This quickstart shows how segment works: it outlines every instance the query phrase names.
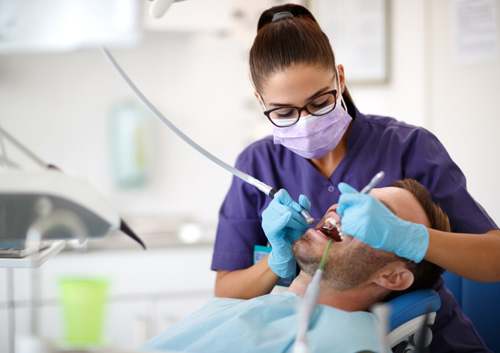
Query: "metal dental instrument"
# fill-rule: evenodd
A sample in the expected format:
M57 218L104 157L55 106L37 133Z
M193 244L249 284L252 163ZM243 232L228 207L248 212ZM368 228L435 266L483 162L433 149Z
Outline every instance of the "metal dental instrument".
M383 171L381 171L375 175L371 180L368 185L365 186L360 192L360 194L366 194L370 192L375 186L377 186L380 181L384 178L385 174Z
M192 140L173 124L147 99L126 74L111 54L105 47L100 47L103 54L137 97L154 115L184 141L200 153L210 160L231 173L245 182L256 187L260 191L272 198L278 191L255 178L227 164L204 149ZM301 214L306 220L307 224L310 225L315 221L309 214L307 210L302 209Z
M323 271L330 248L334 239L330 239L323 254L320 264L307 288L299 316L299 326L293 349L293 353L309 353L309 348L307 342L307 335L310 319L314 311L320 292L320 284ZM360 194L366 194L377 185L382 180L385 175L384 171L379 171L361 191ZM324 229L330 230L337 226L340 221L340 218L335 221L331 228L323 226Z
M379 171L371 180L360 192L360 194L366 194L368 193L384 178L385 174L383 171ZM324 224L322 228L327 230L331 230L339 224L342 218L338 218L331 227L327 227Z

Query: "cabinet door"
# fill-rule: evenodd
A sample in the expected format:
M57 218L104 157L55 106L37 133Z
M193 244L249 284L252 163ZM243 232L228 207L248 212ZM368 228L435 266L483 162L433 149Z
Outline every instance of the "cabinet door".
M153 333L153 326L156 320L156 306L153 301L140 299L138 300L128 300L124 301L116 300L109 304L105 319L105 337L110 343L114 347L131 350L136 348L147 340Z
M2 308L0 308L0 329L0 342L0 353L10 353L9 350L9 336L11 328L8 324L8 318L7 309L2 306Z

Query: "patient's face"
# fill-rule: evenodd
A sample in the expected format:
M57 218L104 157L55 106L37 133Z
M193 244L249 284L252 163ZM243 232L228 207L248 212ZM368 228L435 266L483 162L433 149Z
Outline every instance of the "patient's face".
M392 253L375 249L355 238L345 234L342 241L333 243L328 256L322 278L338 290L347 290L362 284L366 282L387 264L393 261L397 261L396 255ZM330 238L318 231L328 218L338 219L340 217L335 212L337 205L333 205L325 214L324 218L319 222L315 229L309 229L304 236L295 242L293 246L293 251L302 270L312 276L318 267L325 248ZM376 197L400 218L429 226L429 222L424 211L416 199L409 191L394 187L388 187L379 189L373 189L370 194ZM335 229L332 233L337 233Z

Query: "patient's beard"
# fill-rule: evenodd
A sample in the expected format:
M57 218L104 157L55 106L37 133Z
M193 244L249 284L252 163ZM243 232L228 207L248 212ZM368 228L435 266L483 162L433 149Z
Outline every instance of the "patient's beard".
M300 269L312 277L319 266L321 261L321 257L319 257L312 251L309 243L309 239L307 234L295 241L292 247L292 251L296 259Z
M393 254L374 249L367 245L360 242L356 246L352 246L341 252L337 252L335 248L336 244L332 244L323 272L322 279L322 287L340 291L348 290L368 281L372 275L384 266L394 260ZM315 252L311 251L310 240L306 235L298 240L293 245L293 252L301 269L312 277L320 265L322 254L318 256Z

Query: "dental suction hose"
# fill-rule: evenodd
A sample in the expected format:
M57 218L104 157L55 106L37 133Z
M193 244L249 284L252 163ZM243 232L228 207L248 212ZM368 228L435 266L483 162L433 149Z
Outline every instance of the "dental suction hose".
M231 173L245 182L256 187L256 188L273 199L276 192L278 191L255 178L231 166L214 156L199 145L186 135L165 117L142 93L135 85L116 61L109 51L104 47L100 47L103 54L109 62L138 98L158 119L189 145L210 160ZM315 221L304 208L301 212L309 225Z
M319 297L320 289L320 284L323 271L330 248L334 239L330 239L324 251L321 262L306 290L300 312L299 317L299 325L293 349L293 353L309 353L309 348L307 342L307 334L310 321Z

